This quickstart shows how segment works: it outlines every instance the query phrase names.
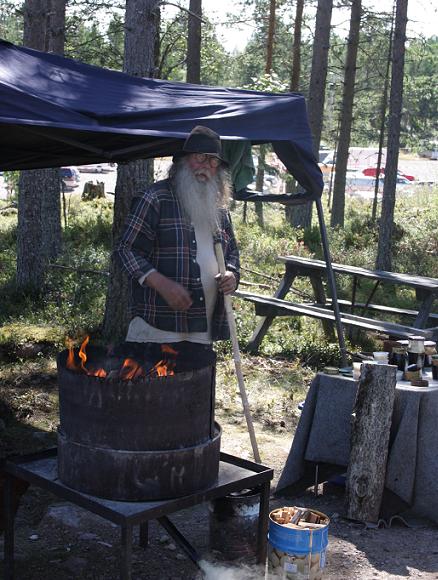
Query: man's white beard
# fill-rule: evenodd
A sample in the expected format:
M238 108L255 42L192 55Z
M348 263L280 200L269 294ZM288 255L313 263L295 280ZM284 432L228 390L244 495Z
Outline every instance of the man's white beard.
M194 226L206 225L214 235L218 228L218 203L217 205L219 184L215 176L201 182L197 179L191 169L183 162L177 169L175 177L175 193L180 203L182 210L186 216Z

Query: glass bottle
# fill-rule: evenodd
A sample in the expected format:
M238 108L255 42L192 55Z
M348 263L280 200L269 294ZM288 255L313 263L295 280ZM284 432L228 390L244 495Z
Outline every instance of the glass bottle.
M399 345L391 347L392 349L389 361L391 365L396 365L398 370L405 372L406 368L408 364L407 345Z
M424 342L425 354L424 368L425 367L430 368L432 365L432 355L433 355L437 353L436 348L436 343L437 342L428 340Z
M408 359L408 365L416 364L418 368L422 369L424 365L424 356L425 352L424 345L425 340L423 336L409 336Z
M432 377L434 380L438 380L438 354L436 354L431 356L432 362Z

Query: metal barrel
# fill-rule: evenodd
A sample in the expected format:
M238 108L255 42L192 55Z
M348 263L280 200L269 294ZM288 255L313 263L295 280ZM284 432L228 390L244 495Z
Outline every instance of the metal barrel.
M230 494L224 497L218 498L209 503L209 519L210 549L215 551L222 560L243 560L247 561L256 558L257 538L260 504L260 488L253 488Z
M211 366L195 370L162 377L149 377L131 380L105 379L66 369L67 350L58 355L60 425L58 431L58 463L59 477L66 485L83 492L110 499L132 501L164 499L186 495L212 486L218 475L221 429L214 421L215 367ZM104 349L88 348L87 353L91 361L105 359Z

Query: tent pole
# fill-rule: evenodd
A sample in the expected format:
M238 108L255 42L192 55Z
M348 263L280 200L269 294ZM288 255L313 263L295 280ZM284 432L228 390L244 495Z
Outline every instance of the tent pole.
M327 272L327 280L332 298L332 305L334 313L337 333L341 357L342 365L346 367L347 361L347 356L344 336L343 327L341 320L341 316L338 303L335 278L332 266L328 240L326 227L323 212L321 197L317 197L315 201L317 209L323 248Z

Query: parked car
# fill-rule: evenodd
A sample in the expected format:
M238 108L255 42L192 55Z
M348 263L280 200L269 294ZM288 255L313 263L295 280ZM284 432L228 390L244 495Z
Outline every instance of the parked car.
M367 176L376 177L377 173L377 167L368 167L362 170L363 175ZM416 177L404 173L399 170L397 170L397 176L406 178L409 181L414 181ZM380 171L380 175L383 176L385 175L385 168L381 166Z
M334 152L330 150L323 150L319 152L319 159L318 164L321 171L324 177L330 176L330 172L331 173L335 171L334 156Z
M66 188L73 188L78 187L80 180L80 176L79 172L77 168L73 166L66 167L61 167L60 172L61 178Z
M116 169L115 164L104 163L100 163L98 164L92 164L82 165L78 167L79 171L82 173L107 173L112 171Z
M346 180L346 193L350 195L358 195L365 198L372 198L374 195L376 179L370 176L365 176L358 172L347 173ZM398 192L410 193L414 187L411 181L402 176L397 177L396 190ZM384 178L380 176L379 181L378 195L381 196L383 192Z

